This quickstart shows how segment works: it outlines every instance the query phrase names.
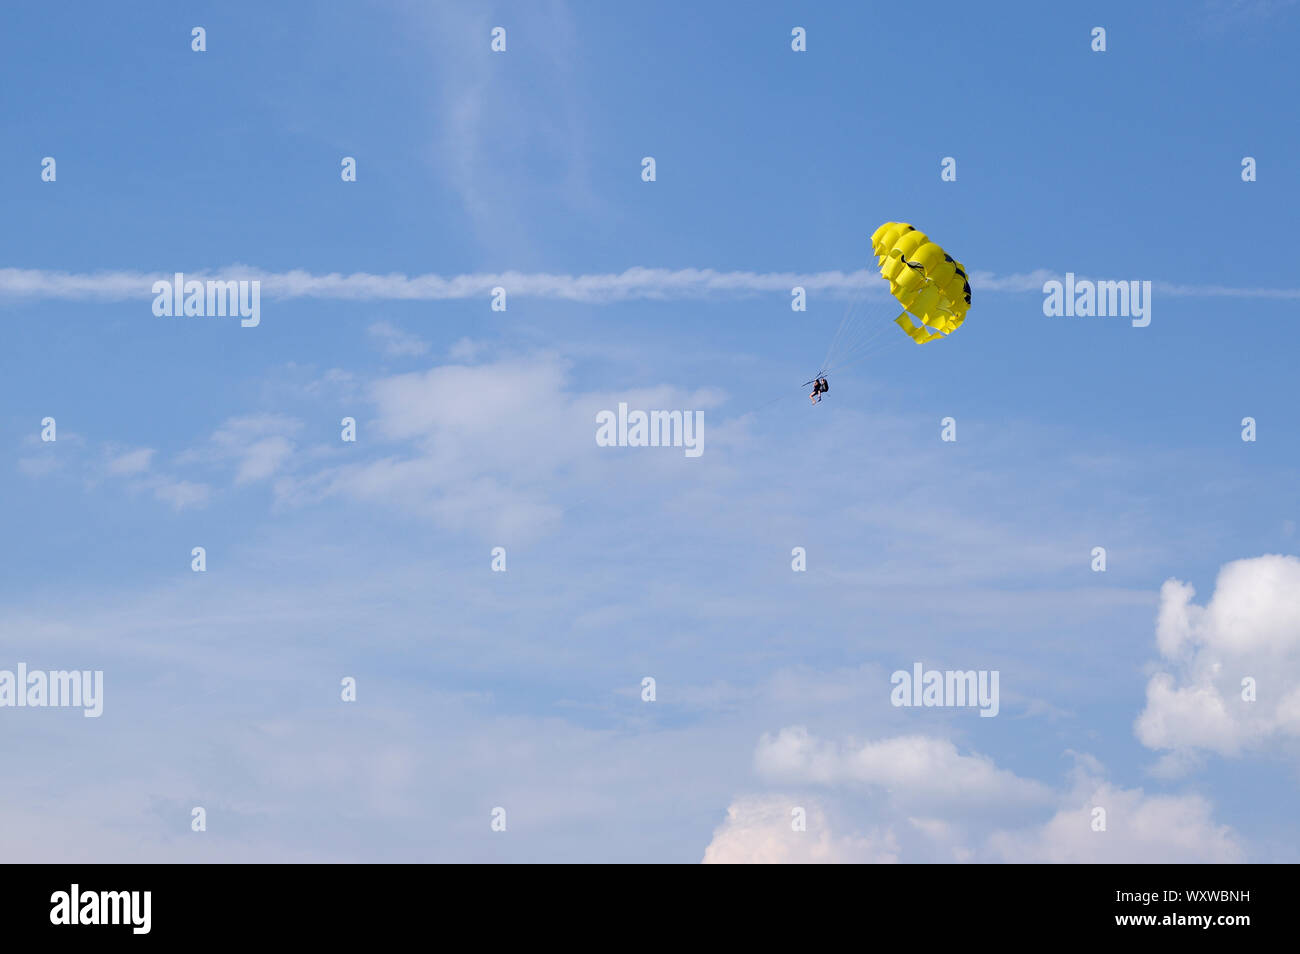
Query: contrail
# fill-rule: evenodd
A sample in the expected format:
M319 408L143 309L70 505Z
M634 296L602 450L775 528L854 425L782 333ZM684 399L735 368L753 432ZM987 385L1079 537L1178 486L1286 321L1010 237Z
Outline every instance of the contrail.
M510 296L599 304L638 300L725 300L769 294L788 295L795 286L837 298L887 295L887 288L875 270L802 272L719 271L712 269L674 269L635 267L616 273L578 274L531 273L514 271L446 276L430 273L421 275L356 273L267 272L251 266L232 265L216 270L196 271L180 268L187 280L259 280L264 296L277 299L305 298L350 301L415 300L455 300L487 297L495 287L504 287ZM111 271L85 272L0 268L0 298L81 301L120 301L151 298L153 282L173 279L173 272ZM1300 289L1236 288L1217 285L1190 285L1155 281L1152 288L1160 294L1181 297L1226 297L1300 299ZM1040 293L1044 282L1062 275L1041 269L1031 272L1000 275L989 272L970 272L974 293Z

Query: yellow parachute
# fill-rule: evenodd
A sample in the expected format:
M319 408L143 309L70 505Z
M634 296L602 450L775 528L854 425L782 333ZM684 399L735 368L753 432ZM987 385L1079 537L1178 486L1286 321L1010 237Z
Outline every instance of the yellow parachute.
M882 277L889 282L890 291L904 309L893 321L916 343L923 344L948 335L962 325L971 303L971 290L966 269L923 233L906 223L887 222L874 231L871 242ZM846 310L814 380L821 381L828 374L873 357L903 341L885 316L873 313L861 300L855 300ZM815 401L822 390L811 395Z
M871 239L882 277L890 282L890 291L905 309L894 321L916 342L923 344L947 335L961 326L971 303L971 290L965 268L923 233L906 223L886 222L874 232Z

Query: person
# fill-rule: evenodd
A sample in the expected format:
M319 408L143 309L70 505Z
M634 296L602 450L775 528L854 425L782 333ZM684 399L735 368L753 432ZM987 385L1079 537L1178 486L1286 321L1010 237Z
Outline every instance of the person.
M810 396L810 402L817 403L821 400L820 395L827 392L829 388L827 380L823 377L817 379L814 384L814 388Z

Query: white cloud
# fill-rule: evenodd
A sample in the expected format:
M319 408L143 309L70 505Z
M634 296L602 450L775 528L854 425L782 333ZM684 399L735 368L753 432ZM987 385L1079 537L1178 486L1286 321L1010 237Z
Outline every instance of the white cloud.
M1161 762L1160 771L1166 774L1181 765L1196 764L1190 754L1201 749L1223 755L1237 755L1250 748L1300 735L1300 560L1292 556L1268 555L1225 564L1219 574L1214 595L1204 607L1193 604L1194 587L1172 579L1163 584L1156 628L1156 644L1163 659L1148 683L1146 705L1134 725L1139 740L1149 748L1171 750L1179 756ZM1243 683L1247 679L1255 680L1256 701L1243 699Z
M430 349L429 343L404 331L387 321L379 321L369 326L368 333L386 355L393 357L408 357L417 356L427 353Z
M98 486L105 476L125 479L122 485L133 492L147 492L176 511L205 506L212 497L212 488L204 482L181 479L173 475L151 471L156 451L151 448L122 449L122 445L110 442L102 445L99 457L84 454L72 456L72 464L82 472L86 490ZM64 468L65 456L54 449L60 445L69 444L79 451L87 441L78 435L60 436L58 443L44 445L48 450L40 457L19 459L19 468L30 477L42 477Z
M830 271L817 273L729 271L632 267L621 272L582 275L514 272L478 273L452 276L354 273L313 274L302 270L274 273L247 266L234 265L212 271L187 273L187 279L259 280L263 297L279 299L305 298L347 300L445 300L479 298L486 300L495 286L505 287L511 296L604 303L643 299L671 300L745 296L767 292L787 294L792 285L800 284L813 291L887 293L877 274L864 269L853 272ZM9 268L0 270L0 295L67 300L117 300L150 299L152 282L173 277L166 273L117 272L111 273L77 273Z
M1211 803L1197 794L1155 794L1118 787L1102 778L1104 768L1090 755L1068 752L1075 760L1068 786L1055 792L1040 783L1018 778L984 757L960 755L949 740L923 736L901 736L861 745L821 742L797 727L761 739L754 759L759 776L780 782L786 794L735 798L705 852L705 861L763 862L926 861L1041 863L1224 863L1245 861L1245 851L1235 831L1214 821ZM808 832L791 832L790 811L794 805L808 808ZM1024 824L1020 819L1038 813L1040 801L1056 810L1044 822ZM862 789L887 790L888 798L861 798ZM1104 829L1099 830L1097 809L1104 809ZM820 788L823 798L808 795L809 786ZM1011 804L1011 825L1002 810Z
M17 462L18 469L26 476L34 478L44 477L62 468L62 461L52 454L47 454L40 457L31 457L19 458Z
M29 456L19 457L16 462L18 470L26 476L32 478L41 478L62 470L70 460L75 462L87 443L80 434L61 429L57 441L43 441L37 433L27 433L19 443Z
M989 838L989 850L997 859L1011 863L1171 863L1235 863L1245 861L1245 853L1232 829L1214 822L1210 803L1199 795L1147 795L1140 789L1125 790L1102 782L1072 804L1063 808L1046 824L1016 832L996 832ZM1098 807L1105 810L1105 830L1093 830Z
M462 337L452 344L448 350L447 356L450 360L460 362L470 362L477 358L486 346L483 342L476 341L467 337Z
M833 833L826 813L818 803L801 798L771 795L740 797L728 807L726 819L715 832L704 854L703 864L806 863L893 863L898 861L898 847L892 833L888 830L867 835L837 835ZM793 827L795 808L804 809L806 830L796 831Z
M787 295L794 285L839 298L861 295L885 297L888 289L874 269L791 272L720 271L710 268L671 269L635 266L620 272L579 275L550 273L494 272L446 276L431 274L409 276L399 273L314 274L303 270L269 272L250 266L233 265L211 271L187 273L187 279L259 280L263 297L274 299L322 299L360 301L486 299L494 287L503 286L511 296L602 304L638 300L678 300L731 299L767 294ZM0 268L0 296L63 300L149 301L153 282L173 277L168 273L120 272L76 273L43 270ZM1300 289L1235 287L1157 282L1152 286L1162 294L1179 297L1222 297L1300 300ZM970 279L975 293L1040 293L1044 282L1061 274L1041 269L1032 272L998 275L991 272L973 272Z
M273 476L283 463L291 455L294 445L284 437L274 436L258 440L248 445L243 451L236 475L236 484L243 484L265 479Z
M147 448L143 448L135 450L124 452L111 456L106 466L106 470L109 474L117 476L130 476L139 474L148 470L155 450Z
M302 426L300 421L279 414L257 414L226 420L212 435L209 448L191 455L200 458L211 458L234 461L236 465L235 484L240 485L267 479L275 475L292 456L295 446L284 434L297 432Z
M157 499L169 504L177 511L192 507L201 507L207 503L211 495L211 488L206 484L168 478L159 478L147 484Z
M376 416L364 424L367 433L396 445L393 453L361 462L330 466L313 474L284 478L275 487L282 503L309 503L340 494L396 507L455 529L475 531L496 539L529 537L555 527L564 510L556 498L590 483L621 458L595 445L595 412L627 400L633 407L699 409L716 406L722 396L706 389L689 392L667 387L632 389L617 395L572 390L567 362L551 354L542 354L476 366L448 365L376 380L368 393ZM660 468L682 466L682 453L641 455L637 476L654 475Z
M883 790L909 805L943 806L968 808L979 805L1032 804L1049 798L1047 787L997 768L991 760L978 754L962 755L950 740L928 736L902 736L857 744L819 740L802 727L791 727L760 738L755 755L755 769L762 778L785 783L800 783L831 787L853 785Z
M486 55L474 44L440 42L417 50L422 76L433 70L435 82L424 84L429 100L423 105L432 121L422 124L433 133L429 149L432 169L459 199L466 213L469 230L485 248L507 251L535 247L534 231L528 224L549 209L573 216L608 217L592 186L587 126L593 113L590 87L576 76L583 39L580 22L564 2L545 1L518 6L507 25L509 45L522 36L527 49L529 83L524 86L506 79L514 55ZM408 12L415 23L406 31L415 37L473 36L487 38L497 22L486 8L462 4L421 4ZM522 177L516 164L500 161L503 155L527 155L546 188L537 188L538 177Z

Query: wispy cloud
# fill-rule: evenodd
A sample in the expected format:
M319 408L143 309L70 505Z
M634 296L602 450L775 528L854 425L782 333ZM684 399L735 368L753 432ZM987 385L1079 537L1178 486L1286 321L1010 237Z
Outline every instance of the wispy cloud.
M433 133L427 153L431 168L459 199L473 237L486 249L506 248L530 254L536 251L530 220L551 203L569 215L600 217L610 214L591 186L589 123L594 110L577 64L582 63L579 20L562 1L546 0L513 9L508 26L508 54L488 53L491 30L499 22L489 10L461 4L417 4L408 9L415 48L412 53L422 75L429 75L426 127ZM539 191L535 180L520 176L518 165L500 160L509 155L527 155L548 188ZM518 60L527 63L528 95L511 78L510 65ZM473 38L472 42L445 43L449 36ZM516 37L529 37L517 48ZM424 37L438 38L430 47Z
M119 476L126 476L139 474L148 470L155 451L150 448L141 448L135 450L114 454L107 463L105 469L110 475Z
M178 511L191 507L201 507L207 504L211 496L211 489L207 484L161 477L145 482L145 486L152 490L157 499L168 504Z
M368 329L369 334L379 348L389 357L412 357L427 353L430 349L429 343L399 328L387 321L380 321L371 325Z
M1205 0L1199 12L1201 27L1212 32L1218 32L1245 24L1262 24L1272 21L1274 17L1294 9L1297 0Z
M295 445L286 435L295 433L302 427L301 422L284 415L264 413L229 419L214 432L208 445L180 456L183 461L232 461L237 465L235 485L248 484L274 476L293 453Z

